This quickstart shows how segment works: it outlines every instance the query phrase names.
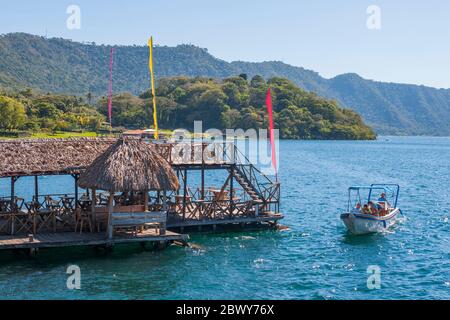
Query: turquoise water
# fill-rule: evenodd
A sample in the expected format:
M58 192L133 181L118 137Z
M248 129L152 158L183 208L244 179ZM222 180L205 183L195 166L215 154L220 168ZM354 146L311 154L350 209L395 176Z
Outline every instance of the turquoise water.
M374 142L282 141L280 147L280 176L282 183L282 210L286 217L282 223L290 227L287 231L272 231L195 235L190 238L200 249L171 247L163 251L144 251L138 246L117 247L112 255L97 255L90 249L73 249L69 251L61 249L45 250L33 259L8 253L0 253L0 298L18 299L29 298L84 299L88 298L147 299L450 299L450 228L448 220L450 213L450 138L400 137L383 137ZM389 233L369 236L350 236L339 219L339 214L346 206L346 190L349 185L374 183L400 183L401 189L399 204L407 217ZM66 177L43 179L41 192L71 192L71 179ZM76 263L81 269L81 290L68 290L66 286L66 267ZM381 290L367 289L367 268L371 264L381 268ZM18 192L31 194L32 181L24 179L18 183ZM6 180L0 183L0 194L9 194Z

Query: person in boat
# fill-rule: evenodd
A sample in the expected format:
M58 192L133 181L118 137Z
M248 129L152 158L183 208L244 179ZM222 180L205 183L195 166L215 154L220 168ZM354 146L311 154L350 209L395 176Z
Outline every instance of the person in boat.
M389 202L387 200L386 195L385 193L381 193L381 194L377 201L377 206L379 211L381 215L385 215L388 213L390 206Z
M360 213L361 211L361 203L357 203L355 207L353 208L352 212L356 213Z
M389 202L387 200L386 195L385 193L381 193L380 197L378 198L378 202L382 207L383 205L383 209L388 209L390 206Z
M364 204L363 208L362 209L362 213L367 214L371 214L370 208L369 208L368 204Z
M368 206L369 208L370 214L374 215L378 215L379 214L379 210L377 206L378 205L376 205L371 201L368 202Z

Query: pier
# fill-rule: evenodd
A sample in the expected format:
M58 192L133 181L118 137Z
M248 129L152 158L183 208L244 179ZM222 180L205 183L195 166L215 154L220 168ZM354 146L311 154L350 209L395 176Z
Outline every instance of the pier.
M170 243L174 241L185 242L190 238L185 233L219 229L223 230L252 227L274 228L284 216L279 212L280 200L280 184L260 172L238 148L234 140L217 143L193 142L182 143L168 142L151 142L133 138L75 138L73 139L9 140L0 141L0 153L5 156L0 161L0 178L10 179L10 195L0 194L0 249L40 248L70 246L111 245L136 242ZM39 176L71 175L74 182L74 192L70 194L41 194L39 188ZM34 176L33 197L29 200L15 193L15 184L18 179L27 176ZM211 184L206 177L210 170L221 171L224 178L220 183ZM142 178L151 176L150 182ZM134 157L130 160L124 154Z

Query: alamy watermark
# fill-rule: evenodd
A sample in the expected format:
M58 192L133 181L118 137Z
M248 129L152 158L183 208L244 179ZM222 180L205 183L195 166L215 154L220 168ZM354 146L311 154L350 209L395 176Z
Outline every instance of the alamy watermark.
M66 282L66 285L69 290L73 290L75 289L80 290L81 288L81 270L79 266L75 265L69 265L65 273L69 275Z
M66 25L67 29L72 30L77 30L81 29L81 10L79 6L77 5L72 5L74 4L67 6L66 13L69 15L66 21Z
M366 25L369 30L380 30L382 22L381 21L381 9L379 6L375 5L371 5L367 8L366 13L369 15L366 22Z
M367 274L369 274L368 278L367 279L367 287L369 290L380 289L381 287L381 268L377 265L369 265L367 269Z
M236 163L250 163L254 165L263 173L269 175L273 175L278 172L279 162L279 129L273 129L273 144L271 143L269 130L265 129L229 129L221 130L212 128L203 131L203 121L194 121L194 133L184 129L179 129L175 130L173 135L174 141L171 158L188 163L189 162L223 163L231 164Z

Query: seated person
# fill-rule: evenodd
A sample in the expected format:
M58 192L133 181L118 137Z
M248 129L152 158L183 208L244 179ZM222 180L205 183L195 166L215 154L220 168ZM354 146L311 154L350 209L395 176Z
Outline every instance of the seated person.
M358 203L356 205L352 210L353 213L360 213L361 211L361 205L362 204Z
M367 214L371 214L370 208L369 208L368 204L364 204L363 208L362 209L362 213Z
M384 206L382 207L388 209L390 205L389 204L387 200L386 195L385 193L381 193L381 194L377 201L380 204Z
M380 215L384 215L388 214L390 206L390 205L386 198L386 194L384 193L382 193L378 199L378 203L380 214Z
M379 213L379 211L376 205L371 201L369 201L368 204L369 209L371 214L376 215L380 214Z

